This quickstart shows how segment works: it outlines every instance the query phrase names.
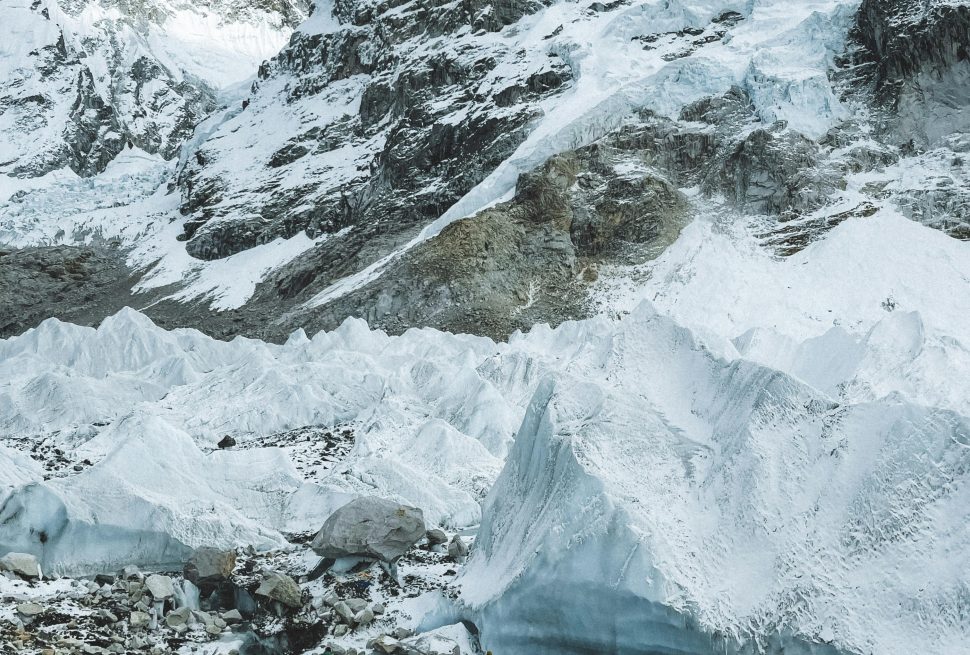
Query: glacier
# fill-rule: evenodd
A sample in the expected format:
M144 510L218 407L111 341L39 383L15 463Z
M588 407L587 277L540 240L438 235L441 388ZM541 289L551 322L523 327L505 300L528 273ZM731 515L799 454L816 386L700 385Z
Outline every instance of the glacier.
M134 272L128 307L79 324L53 318L0 341L0 550L36 555L46 576L40 583L0 577L0 596L19 600L62 597L75 582L136 563L147 571L177 571L196 547L235 549L287 565L317 612L329 592L304 544L334 511L356 496L375 495L421 509L429 528L439 527L471 543L471 557L401 563L405 579L423 566L449 582L442 589L393 599L421 647L512 655L970 655L970 241L955 239L967 225L966 57L959 48L929 57L899 101L901 116L852 95L850 76L870 65L854 61L860 8L881 9L871 0L634 0L617 3L151 2L142 7L108 0L0 0L11 38L0 43L0 268L10 248L108 247ZM718 130L736 130L737 148L756 130L793 149L754 172L765 175L800 155L793 143L818 155L807 173L824 177L837 170L822 204L779 217L731 205L728 184L711 192L696 177L676 181L651 150L632 151L622 165L669 185L688 210L650 260L618 260L572 269L587 289L590 318L536 325L501 339L415 327L392 335L342 313L337 327L274 342L239 336L237 321L264 321L286 331L393 270L391 266L457 222L512 199L520 177L561 153L661 119L669 132L633 132L701 148ZM385 153L388 140L413 127L455 135L472 117L522 137L458 194L440 169L393 206L429 211L405 226L362 212L363 221L349 220L353 203L394 186L382 166L393 154L404 175L422 153ZM400 119L377 115L380 76L406 86L415 61L441 63L431 99L387 88L387 97L421 105ZM248 305L261 293L290 293L275 275L305 261L327 272L262 315ZM689 119L691 102L741 98L750 115L729 126ZM201 260L186 244L198 233L240 230L231 252ZM399 28L384 53L355 19ZM922 30L931 9L967 10L962 0L933 0L907 19ZM213 335L180 326L190 311L225 321ZM346 223L300 223L328 202ZM423 11L491 26L425 24ZM467 90L449 63L481 65ZM783 252L776 240L785 229L805 238ZM542 79L541 93L497 97ZM0 623L21 621L10 603L0 604ZM213 642L214 653L241 649L239 640ZM150 116L143 114L142 91L159 101ZM936 76L933 56L958 62ZM346 642L363 649L370 634L355 632ZM157 305L191 308L150 318ZM610 182L577 174L577 185Z
M962 609L966 604L970 438L966 378L968 324L954 315L968 299L967 245L889 212L843 225L793 259L777 260L750 249L750 241L712 224L695 223L654 267L646 288L654 300L604 295L609 302L638 303L613 314L514 335L507 343L422 328L391 337L355 319L311 337L299 330L280 346L240 337L225 343L188 329L165 331L134 310L124 310L95 329L52 320L0 344L0 432L8 444L1 452L0 548L38 554L46 572L78 575L116 569L127 561L169 566L199 544L280 548L289 534L313 530L348 497L373 492L422 508L431 524L478 531L472 559L459 580L461 595L450 610L430 609L426 621L462 617L478 626L482 644L499 652L713 653L717 652L908 653L918 646L936 652L961 652L970 631ZM334 464L300 472L271 436L302 426L347 427L354 432L353 446ZM842 276L819 275L843 249L894 252ZM62 449L69 461L44 468L29 460L33 443ZM225 452L214 445L228 433L242 446ZM953 303L939 303L941 278L952 287ZM884 305L884 289L893 289L898 307ZM730 289L759 302L741 303Z

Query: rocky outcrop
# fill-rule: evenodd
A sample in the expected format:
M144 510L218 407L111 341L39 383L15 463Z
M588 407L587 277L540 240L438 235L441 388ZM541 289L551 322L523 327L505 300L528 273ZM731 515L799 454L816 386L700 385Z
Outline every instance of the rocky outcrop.
M542 113L537 102L563 89L571 79L570 67L557 56L514 50L490 34L543 5L536 2L468 2L446 7L423 1L403 12L397 3L337 2L332 17L324 4L275 59L263 66L245 109L222 125L200 148L179 177L188 253L202 259L220 258L304 229L310 236L343 234L320 246L311 278L285 291L292 295L313 278L325 283L359 269L403 242L419 227L438 217L512 153L526 136L530 122ZM240 175L238 154L251 134L260 134L261 143ZM264 127L285 120L288 129L277 132Z
M856 55L858 62L867 67L867 77L872 86L877 103L889 111L887 132L894 132L898 142L916 147L938 145L941 140L955 132L970 132L970 4L943 0L864 0L860 6L853 36L860 49Z

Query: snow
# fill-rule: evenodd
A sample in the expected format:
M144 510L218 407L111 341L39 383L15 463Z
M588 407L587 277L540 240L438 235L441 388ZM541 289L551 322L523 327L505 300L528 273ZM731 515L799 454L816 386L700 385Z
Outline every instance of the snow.
M967 246L886 209L869 218L850 219L787 260L770 257L736 222L696 221L637 284L613 284L610 315L517 334L506 344L422 328L393 338L355 319L311 338L299 330L282 346L242 338L222 343L191 330L162 331L135 310L125 310L93 330L51 320L0 345L0 432L11 446L0 452L5 514L0 519L0 547L37 553L51 572L91 572L134 560L164 567L200 544L280 547L290 532L310 532L350 496L374 493L420 507L430 523L461 529L481 524L471 562L461 578L458 606L428 605L425 628L469 618L479 626L485 648L545 653L670 648L702 653L758 635L772 643L825 642L845 652L958 652L970 633L959 608L969 569L965 479L970 466L970 392L956 381L970 373ZM331 461L312 464L323 430L350 430L354 442ZM60 469L16 464L32 454L31 443L69 453ZM278 435L302 426L317 426L293 444ZM213 448L226 433L242 444L229 452Z
M135 562L149 569L176 566L197 545L288 548L287 535L315 531L333 510L354 496L375 494L420 507L430 524L477 534L471 561L457 581L460 598L427 597L407 602L430 643L471 645L461 617L478 625L483 646L497 652L733 652L747 639L813 653L963 653L970 638L966 596L970 566L970 389L970 246L904 217L893 199L942 184L958 189L967 173L941 148L872 172L852 175L826 212L856 207L867 185L882 185L889 195L869 218L850 218L791 257L777 258L756 236L755 222L691 194L700 215L658 259L643 266L602 268L595 292L599 317L514 335L507 343L421 328L391 337L355 319L311 337L299 330L283 346L242 338L223 343L192 330L165 331L131 308L106 319L97 329L50 320L0 345L0 550L32 551L53 574L88 574ZM641 1L596 14L574 3L557 3L490 38L564 56L574 69L575 85L543 107L545 114L515 155L407 247L431 237L447 223L507 197L518 174L559 150L582 145L610 130L637 106L675 115L683 104L740 83L752 96L760 115L816 137L847 115L826 81L832 55L840 50L855 2L711 2ZM216 311L244 306L264 276L332 236L280 238L216 262L195 261L185 253L178 197L165 188L180 164L130 148L97 177L85 180L64 169L25 181L0 175L0 241L14 246L116 240L145 274L139 290L177 285L172 298L205 301ZM151 48L188 75L202 65L228 83L275 44L271 22L222 23L204 9L182 7L150 30L167 30ZM203 124L181 158L204 141L233 155L222 163L245 182L256 175L251 153L267 154L307 117L271 99L278 121L266 125L267 140L251 141L239 110L227 106ZM724 8L747 15L728 37L671 62L662 59L685 45L672 36L646 51L631 36L699 27ZM9 3L2 8L18 37L0 45L0 72L34 79L15 68L27 50L49 43L52 33ZM344 178L382 145L378 139L359 149L339 149L310 168L275 179L282 188ZM313 119L322 129L357 109L365 79L353 78L334 85ZM312 303L321 304L375 278L401 250L323 292ZM114 11L88 5L73 21L87 29ZM0 134L17 148L28 146L14 122L0 124ZM301 28L310 33L336 29L323 10ZM18 598L25 586L0 577L0 593ZM196 55L209 39L216 53L210 66ZM216 447L226 434L238 441L230 450Z
M765 121L786 120L790 127L816 139L849 115L832 91L828 78L834 56L842 51L858 1L832 0L794 3L769 0L754 2L678 2L645 0L593 15L579 4L560 2L520 21L496 37L526 50L558 54L569 63L575 80L566 92L548 100L541 106L544 114L515 152L466 195L407 244L356 273L333 283L305 304L312 309L348 294L379 277L389 264L416 245L440 233L449 224L509 198L519 175L534 168L556 153L586 145L619 126L635 109L646 108L674 118L687 103L723 93L735 84L748 91L759 115ZM691 46L690 38L673 38L649 51L634 37L681 30L688 27L713 29L710 20L731 9L747 17L723 39L697 47L687 55L670 61L663 58Z
M488 498L472 561L461 580L466 611L482 629L482 645L497 652L569 653L594 652L733 652L738 643L757 636L763 646L784 636L809 642L825 640L844 652L908 653L922 647L934 652L962 651L970 625L960 617L968 560L960 544L969 539L964 481L970 458L970 420L947 410L916 405L894 392L870 402L843 404L779 371L742 360L724 361L701 346L691 333L644 304L618 324L592 321L572 327L570 336L589 345L570 362L571 371L547 378L534 395L504 469Z

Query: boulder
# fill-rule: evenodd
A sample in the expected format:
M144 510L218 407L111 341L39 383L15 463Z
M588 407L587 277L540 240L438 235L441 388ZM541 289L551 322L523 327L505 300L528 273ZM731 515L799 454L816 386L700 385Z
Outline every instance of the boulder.
M460 561L467 557L469 550L467 545L459 535L455 535L452 539L448 546L448 552L449 556L458 561Z
M155 600L164 600L173 597L175 592L173 582L171 578L167 576L156 574L148 576L145 582L145 587Z
M44 612L45 608L40 604L33 602L25 602L17 605L17 611L22 615L26 617L34 617Z
M227 624L232 625L242 622L243 618L240 612L236 609L232 609L223 613L222 618Z
M151 621L151 617L147 612L141 611L132 611L130 615L129 620L131 627L135 629L147 627Z
M357 614L354 618L355 623L362 626L370 623L374 621L375 616L372 610L368 608L365 608Z
M262 582L255 592L258 595L266 597L279 602L290 607L299 608L303 606L302 597L302 592L298 584L290 577L284 574L272 571L267 573Z
M435 528L428 531L426 535L429 545L438 545L447 543L448 539L446 534L443 530Z
M364 599L358 598L349 598L345 600L345 602L352 612L357 613L368 607L368 602Z
M224 550L208 547L202 547L193 552L183 569L183 576L202 590L210 590L219 583L230 578L236 563L236 552L232 550Z
M400 642L396 639L387 635L379 637L373 641L372 647L377 653L389 654L396 653L400 648Z
M188 607L182 607L171 612L165 617L165 621L168 626L172 628L175 628L186 625L191 612Z
M342 622L346 624L352 625L354 621L355 613L345 601L338 601L333 607L335 613Z
M18 576L27 579L33 579L40 578L42 574L40 566L36 557L30 554L25 553L9 552L0 559L0 570L12 572Z
M366 557L392 563L426 535L422 510L377 497L363 497L354 500L339 509L329 517L310 545L318 555L328 558L355 557Z

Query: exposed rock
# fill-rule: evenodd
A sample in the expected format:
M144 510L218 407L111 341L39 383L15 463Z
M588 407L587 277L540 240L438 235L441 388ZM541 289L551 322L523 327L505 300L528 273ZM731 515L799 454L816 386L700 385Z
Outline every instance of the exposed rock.
M219 583L230 578L236 563L236 552L232 550L224 550L208 547L202 547L195 550L183 568L183 574L184 578L199 587L205 596Z
M230 448L236 445L236 441L232 436L226 435L217 444L218 448L223 449Z
M344 601L353 613L357 613L361 611L367 607L369 603L365 600L360 598L349 598Z
M169 627L174 628L185 625L188 621L191 611L188 607L182 607L168 613L165 618L165 622Z
M449 556L456 560L460 561L467 557L469 551L468 547L460 535L455 535L451 540L448 546L448 552Z
M151 623L151 617L146 611L132 611L129 617L129 623L133 629L145 628Z
M233 609L223 613L222 616L223 620L229 625L233 625L241 622L244 619L238 609Z
M154 574L149 576L145 581L145 587L155 600L163 600L173 597L175 592L172 579L168 576Z
M599 262L639 263L655 257L676 238L686 221L687 200L659 171L645 164L640 142L614 135L574 152L564 152L519 178L514 199L447 226L437 236L414 247L392 265L374 282L324 307L304 313L330 325L348 315L360 315L372 325L398 332L414 325L431 325L504 339L516 329L527 329L538 322L558 322L587 315L587 286L596 279Z
M357 614L354 618L354 622L359 625L366 625L370 623L374 620L375 616L374 612L370 608L365 608Z
M294 608L299 608L303 606L302 595L302 591L297 583L290 577L284 574L272 571L266 574L255 593L262 596L275 600L287 606Z
M349 625L353 625L355 618L355 613L345 601L339 601L333 605L333 609L338 618L344 623Z
M46 609L41 605L34 602L26 602L17 604L17 611L23 616L31 618L43 613Z
M426 535L429 545L437 545L446 543L448 540L446 533L442 530L436 528L428 531Z
M422 510L377 497L363 497L354 500L339 509L329 517L311 543L313 550L323 557L367 557L390 562L401 556L424 536L425 528Z
M261 68L246 110L231 118L205 141L179 177L183 213L189 216L183 237L190 255L206 259L225 257L281 236L290 237L302 230L313 236L354 229L319 245L312 265L302 268L308 278L290 279L278 292L291 297L308 284L324 285L344 274L363 267L398 246L479 183L526 138L531 122L541 114L540 102L567 87L573 72L567 61L554 52L524 52L486 34L543 7L543 3L515 1L478 6L477 1L445 6L421 2L413 11L401 12L398 3L338 3L333 10L337 28L331 32L297 31L281 53ZM233 135L260 131L260 126L278 119L281 110L300 120L293 129L276 135L261 131L268 147L250 167L251 177L240 179L231 172L239 155ZM317 5L315 18L328 21L332 5ZM306 178L307 183L283 185L280 179Z
M393 637L386 635L374 639L372 647L379 653L390 654L398 652L401 643Z
M745 212L766 214L802 213L818 207L836 189L837 183L821 173L819 167L821 156L817 144L794 132L759 129L753 131L739 142L721 164L705 181L705 191L720 192Z
M11 572L25 579L32 579L41 578L42 572L39 563L36 557L30 554L24 553L10 552L0 558L0 570Z
M852 66L871 82L876 103L886 110L886 134L903 145L909 140L926 145L938 144L943 137L954 133L970 131L970 22L970 4L921 0L864 0L859 7L853 37L860 47Z

